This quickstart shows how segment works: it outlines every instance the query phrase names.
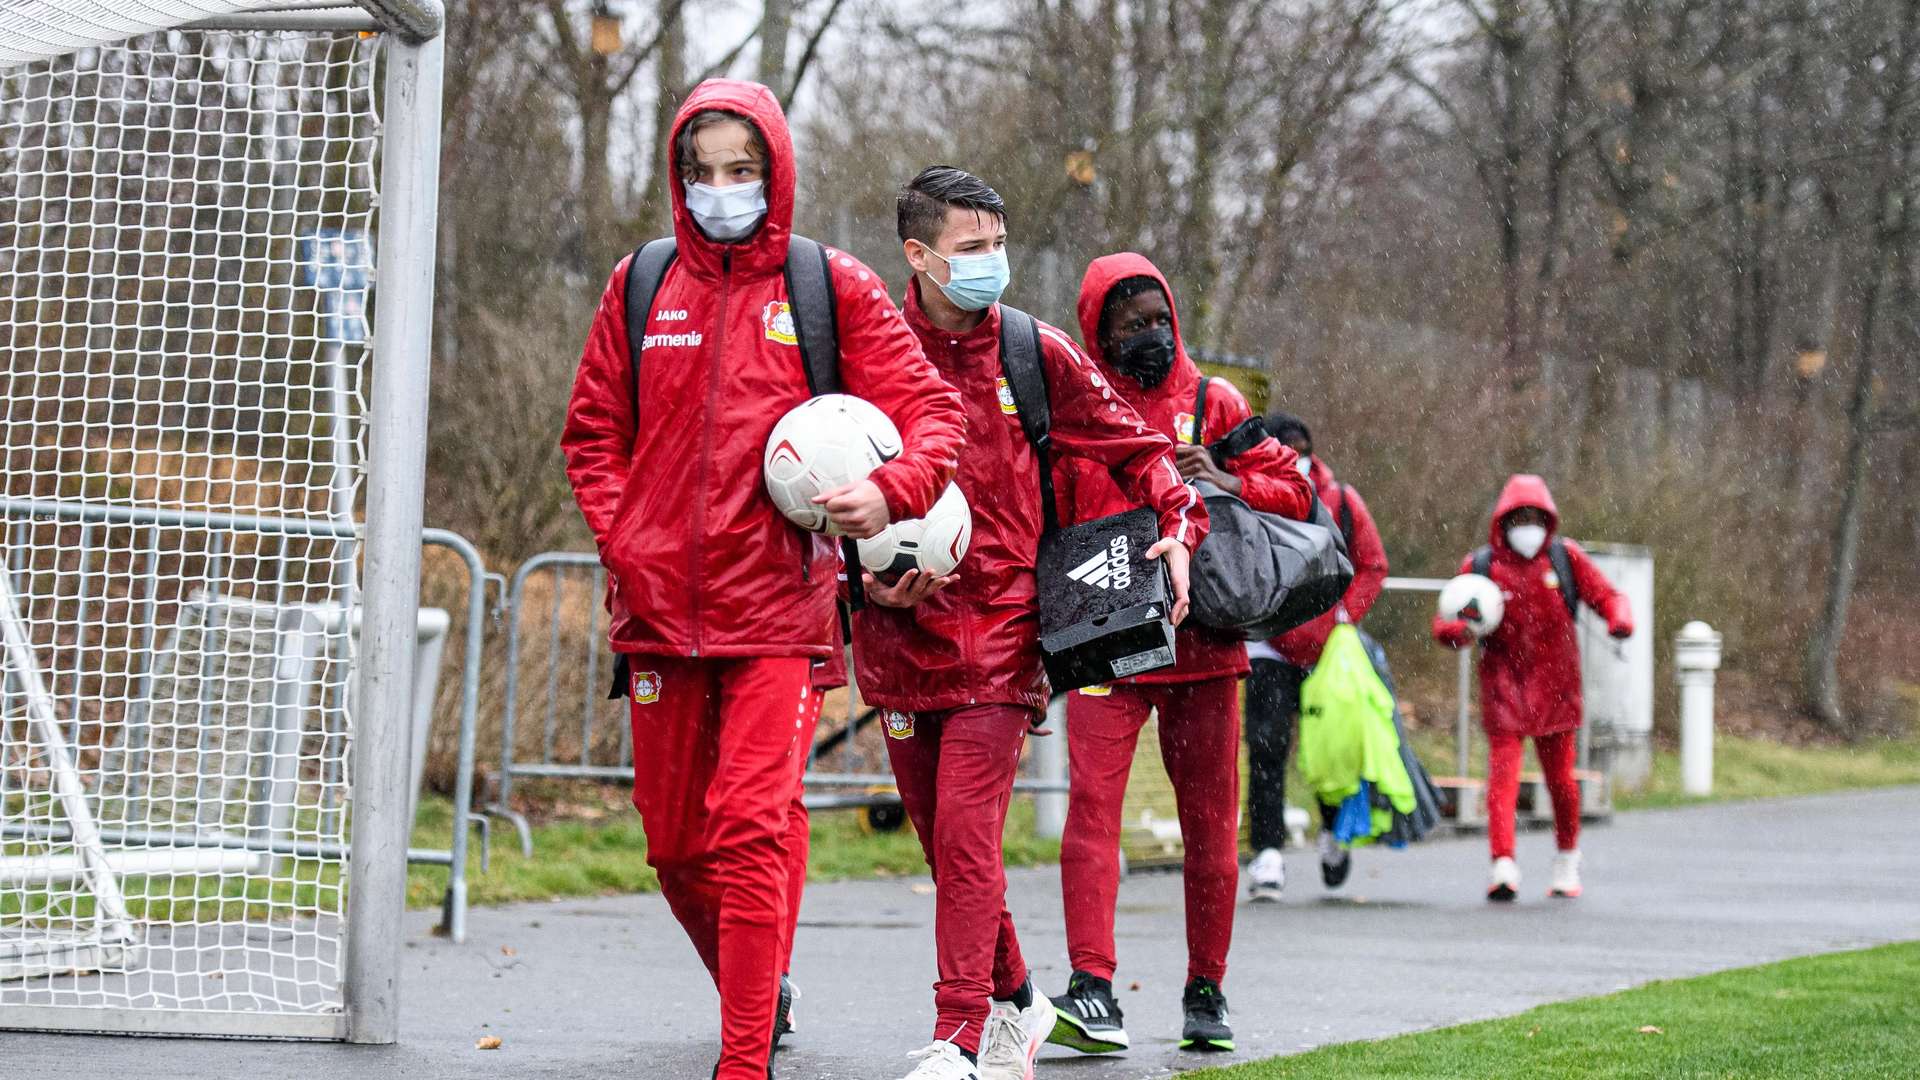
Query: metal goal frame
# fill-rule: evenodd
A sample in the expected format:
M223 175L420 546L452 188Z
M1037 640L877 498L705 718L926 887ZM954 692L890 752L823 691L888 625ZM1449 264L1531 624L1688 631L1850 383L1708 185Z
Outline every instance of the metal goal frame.
M290 0L262 9L162 29L361 31L381 34L384 65L375 271L379 294L366 418L365 523L358 539L363 566L357 600L362 614L351 765L353 798L338 1011L324 1012L230 1011L32 1004L0 1006L0 1029L341 1040L363 1043L393 1043L398 1029L398 986L410 822L410 722L417 626L440 133L444 9L441 0L358 0L354 3Z

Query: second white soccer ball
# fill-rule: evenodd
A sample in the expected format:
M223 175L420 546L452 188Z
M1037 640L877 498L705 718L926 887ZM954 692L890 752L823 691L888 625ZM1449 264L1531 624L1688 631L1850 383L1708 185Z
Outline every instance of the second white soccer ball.
M884 412L863 399L842 393L817 396L790 410L777 422L768 438L763 457L763 480L774 505L792 522L810 531L839 535L823 506L812 501L816 495L866 478L870 472L899 455L903 446L898 430Z
M1438 612L1443 619L1464 621L1475 638L1483 638L1492 633L1499 625L1504 615L1504 596L1498 585L1485 576L1470 573L1457 576L1446 583L1439 596Z
M941 577L952 573L962 560L970 544L972 524L970 507L958 487L950 483L923 518L892 523L874 538L857 541L862 565L878 579L890 583L909 570L918 569Z

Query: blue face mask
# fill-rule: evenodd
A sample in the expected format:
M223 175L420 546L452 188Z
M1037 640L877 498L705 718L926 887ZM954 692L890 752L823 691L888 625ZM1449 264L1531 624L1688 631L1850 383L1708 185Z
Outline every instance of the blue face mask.
M954 305L966 311L983 311L998 301L1010 281L1010 268L1004 248L986 254L943 257L928 246L927 251L947 264L950 271L949 281L944 284L934 282Z
M767 214L767 204L763 181L717 187L699 183L686 183L685 191L687 209L701 230L711 239L722 243L740 240L754 231Z

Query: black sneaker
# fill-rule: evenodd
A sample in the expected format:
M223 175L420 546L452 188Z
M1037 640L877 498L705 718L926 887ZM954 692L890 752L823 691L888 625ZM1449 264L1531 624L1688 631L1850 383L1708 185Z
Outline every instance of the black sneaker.
M1183 994L1185 1020L1180 1048L1199 1051L1231 1051L1235 1049L1231 1028L1228 1023L1227 1003L1218 984L1208 978L1196 977L1189 982Z
M1113 996L1111 982L1082 971L1074 971L1070 978L1067 993L1050 999L1058 1020L1049 1035L1048 1042L1089 1054L1112 1053L1128 1049L1130 1042L1123 1025L1122 1010Z
M1350 872L1352 864L1351 852L1337 843L1329 830L1323 829L1320 834L1319 849L1323 885L1329 889L1337 889L1344 883Z
M779 1048L782 1038L796 1030L793 1020L793 1010L798 994L788 977L783 975L780 980L780 984L773 1038L775 1050Z

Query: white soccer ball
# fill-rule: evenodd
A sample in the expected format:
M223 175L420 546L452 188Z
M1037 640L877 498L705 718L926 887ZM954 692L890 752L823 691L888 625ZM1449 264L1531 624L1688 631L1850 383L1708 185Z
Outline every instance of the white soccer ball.
M1476 638L1484 638L1498 628L1504 613L1504 599L1500 588L1490 579L1482 575L1469 573L1452 578L1442 589L1438 603L1438 613L1445 620L1463 620Z
M790 521L810 531L839 535L822 506L811 501L816 495L866 478L870 472L899 455L903 445L898 430L884 412L863 399L843 394L818 395L791 410L774 426L766 444L763 461L764 483L773 502Z
M950 483L923 518L892 523L875 537L857 541L862 566L878 579L891 583L907 571L917 569L939 576L951 574L964 556L970 543L972 527L971 509L957 485Z

